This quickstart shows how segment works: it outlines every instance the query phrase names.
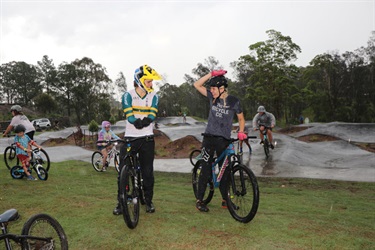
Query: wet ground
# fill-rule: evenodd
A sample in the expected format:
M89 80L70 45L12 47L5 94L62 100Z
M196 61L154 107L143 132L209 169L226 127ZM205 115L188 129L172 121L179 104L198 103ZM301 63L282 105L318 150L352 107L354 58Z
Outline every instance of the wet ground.
M356 144L361 143L375 143L375 124L364 123L360 124L332 122L323 124L315 123L300 125L307 128L301 131L289 134L274 133L275 149L271 151L271 156L266 158L258 138L250 141L254 152L250 155L245 144L244 147L244 163L251 168L257 176L292 177L329 179L353 181L375 182L375 154L359 148ZM168 117L158 119L159 129L173 141L189 135L195 136L199 140L203 139L201 135L206 125L187 116L186 124L182 122L182 117ZM47 149L52 162L58 162L68 160L78 160L91 161L92 151L76 146L54 146ZM155 170L160 171L189 173L192 167L188 159L155 159ZM61 131L43 133L34 138L40 143L52 138L67 138L76 128L68 128ZM297 139L302 136L314 134L327 135L337 137L339 140L320 142L305 142ZM13 138L1 138L0 143L0 152L4 151L5 147L11 142ZM124 132L124 122L118 122L112 129L117 133ZM260 136L257 132L252 131L250 135Z

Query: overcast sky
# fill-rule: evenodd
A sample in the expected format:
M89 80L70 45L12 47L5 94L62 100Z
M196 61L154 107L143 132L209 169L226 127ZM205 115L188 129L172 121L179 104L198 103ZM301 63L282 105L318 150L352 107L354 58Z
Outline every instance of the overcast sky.
M132 85L134 69L146 63L165 76L167 82L178 85L184 82L184 74L192 75L191 70L210 56L215 57L223 67L231 72L229 64L241 56L249 53L249 45L269 39L265 31L272 29L292 38L293 42L300 46L302 51L299 55L295 65L306 66L318 54L334 51L341 53L354 50L366 45L375 28L375 0L363 1L359 0L347 1L321 0L309 1L305 0L283 1L279 0L269 1L265 0L253 1L249 0L235 1L200 1L196 0L174 1L128 1L124 0L108 1L43 0L35 1L0 0L1 15L0 32L0 64L12 61L23 61L35 65L46 55L53 60L56 67L63 62L70 62L83 57L88 57L104 66L113 81L121 70L125 75L128 85Z

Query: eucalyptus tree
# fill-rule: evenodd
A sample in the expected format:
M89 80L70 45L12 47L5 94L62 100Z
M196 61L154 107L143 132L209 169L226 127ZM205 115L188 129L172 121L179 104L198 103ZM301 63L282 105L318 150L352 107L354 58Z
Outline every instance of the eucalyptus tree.
M12 61L12 62L1 65L1 76L2 90L8 103L18 103L23 105L32 106L32 99L41 92L42 92L42 88L39 80L36 67L25 62L19 61Z
M297 53L301 52L300 47L292 41L291 37L282 35L279 31L271 30L265 31L270 36L268 40L255 43L249 46L250 53L240 57L238 62L231 64L234 66L240 80L245 82L246 86L246 97L255 101L257 105L260 104L265 105L270 110L280 119L284 113L286 121L289 116L290 106L292 102L292 96L298 94L294 85L297 79L298 73L298 69L293 63L297 58Z
M44 89L45 90L47 94L51 95L51 88L52 86L56 86L58 80L57 77L57 70L54 64L52 59L51 59L46 55L44 55L42 59L42 60L37 62L38 66L38 72L40 75L40 79Z

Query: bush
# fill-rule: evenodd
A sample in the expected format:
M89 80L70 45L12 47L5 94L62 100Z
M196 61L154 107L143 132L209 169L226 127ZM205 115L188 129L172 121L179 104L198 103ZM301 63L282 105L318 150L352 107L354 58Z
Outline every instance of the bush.
M99 130L99 126L98 123L94 120L93 120L89 123L88 128L90 132L95 133Z

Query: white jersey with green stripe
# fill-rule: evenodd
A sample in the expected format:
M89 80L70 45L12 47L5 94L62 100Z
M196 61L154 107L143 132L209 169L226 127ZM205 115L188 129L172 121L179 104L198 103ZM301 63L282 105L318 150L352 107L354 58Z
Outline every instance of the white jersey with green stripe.
M153 135L153 127L154 123L152 123L148 126L141 129L137 129L133 124L136 119L140 118L141 120L145 117L147 117L154 121L156 117L158 110L158 95L154 92L146 94L143 98L138 95L135 89L129 91L124 93L122 97L122 105L123 111L126 116L126 120L125 137L138 137L148 135Z

